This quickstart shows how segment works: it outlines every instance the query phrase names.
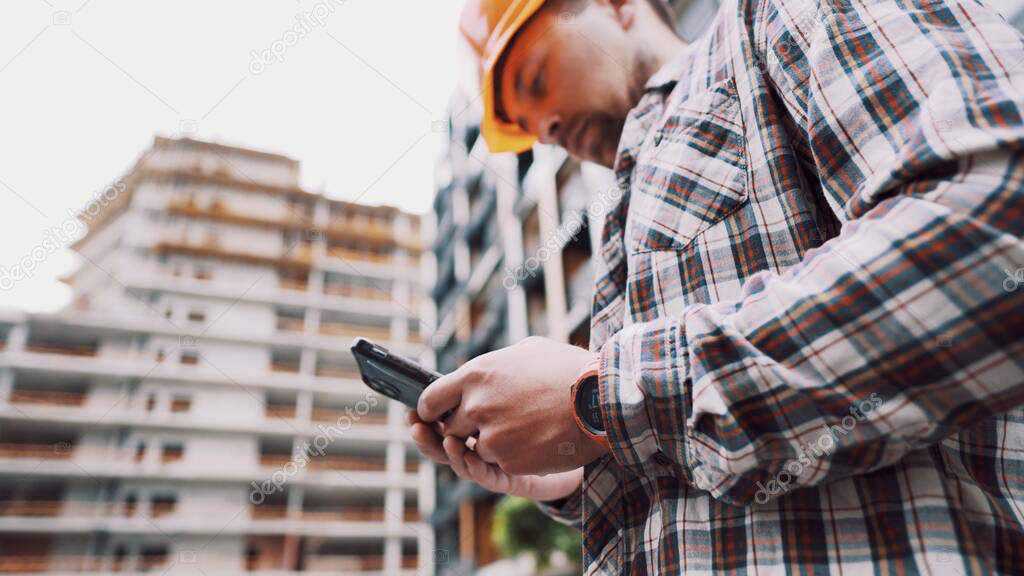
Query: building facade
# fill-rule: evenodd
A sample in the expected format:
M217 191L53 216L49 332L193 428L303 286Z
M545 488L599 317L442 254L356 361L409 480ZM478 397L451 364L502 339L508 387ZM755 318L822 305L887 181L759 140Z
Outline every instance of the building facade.
M79 218L89 228L75 246L83 262L68 280L74 297L68 309L48 314L0 313L0 572L69 573L311 574L432 574L434 569L433 532L424 519L434 507L434 471L409 443L402 407L373 393L361 383L348 348L354 336L366 336L413 357L422 353L419 218L393 208L334 201L298 187L299 163L278 155L186 139L158 138L132 169L84 209Z
M600 217L616 187L610 172L596 165L576 162L559 148L539 145L521 155L490 155L481 137L476 117L469 111L470 99L458 94L451 103L449 143L437 170L437 194L425 227L430 239L430 297L435 306L437 324L430 341L436 352L436 368L445 374L475 356L518 342L527 336L540 335L586 347L589 341L590 301L593 279L589 255L598 241ZM439 574L466 574L499 558L491 540L492 513L497 497L470 483L458 481L446 467L438 471L438 507L431 520L436 529Z

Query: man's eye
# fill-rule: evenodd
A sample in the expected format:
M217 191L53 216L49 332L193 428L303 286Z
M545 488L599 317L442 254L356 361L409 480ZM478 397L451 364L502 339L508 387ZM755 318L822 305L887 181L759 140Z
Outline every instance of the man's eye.
M535 75L531 84L530 92L533 97L538 98L544 96L545 82L545 70L542 70Z

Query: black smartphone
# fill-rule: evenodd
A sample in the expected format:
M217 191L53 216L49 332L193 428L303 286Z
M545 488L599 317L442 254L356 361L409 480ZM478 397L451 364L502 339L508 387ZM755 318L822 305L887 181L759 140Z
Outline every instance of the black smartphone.
M372 389L388 397L401 402L412 409L416 409L420 394L431 383L442 375L425 368L413 361L394 354L381 346L365 338L357 338L352 342L351 351L358 365L362 380Z

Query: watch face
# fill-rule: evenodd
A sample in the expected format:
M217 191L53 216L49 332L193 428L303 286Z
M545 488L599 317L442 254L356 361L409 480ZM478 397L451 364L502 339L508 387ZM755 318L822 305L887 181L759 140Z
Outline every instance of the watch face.
M601 412L598 378L596 376L592 376L579 384L579 389L576 396L576 409L581 421L593 432L598 433L604 433L604 424Z

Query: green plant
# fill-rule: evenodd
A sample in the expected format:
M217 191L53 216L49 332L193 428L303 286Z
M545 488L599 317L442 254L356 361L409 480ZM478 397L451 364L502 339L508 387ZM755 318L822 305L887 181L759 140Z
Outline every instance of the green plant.
M574 563L579 564L581 560L582 541L580 531L552 520L537 508L533 502L524 498L506 496L498 504L495 510L492 537L505 556L512 557L525 552L533 554L539 568L547 567L552 552L556 550L563 551Z

